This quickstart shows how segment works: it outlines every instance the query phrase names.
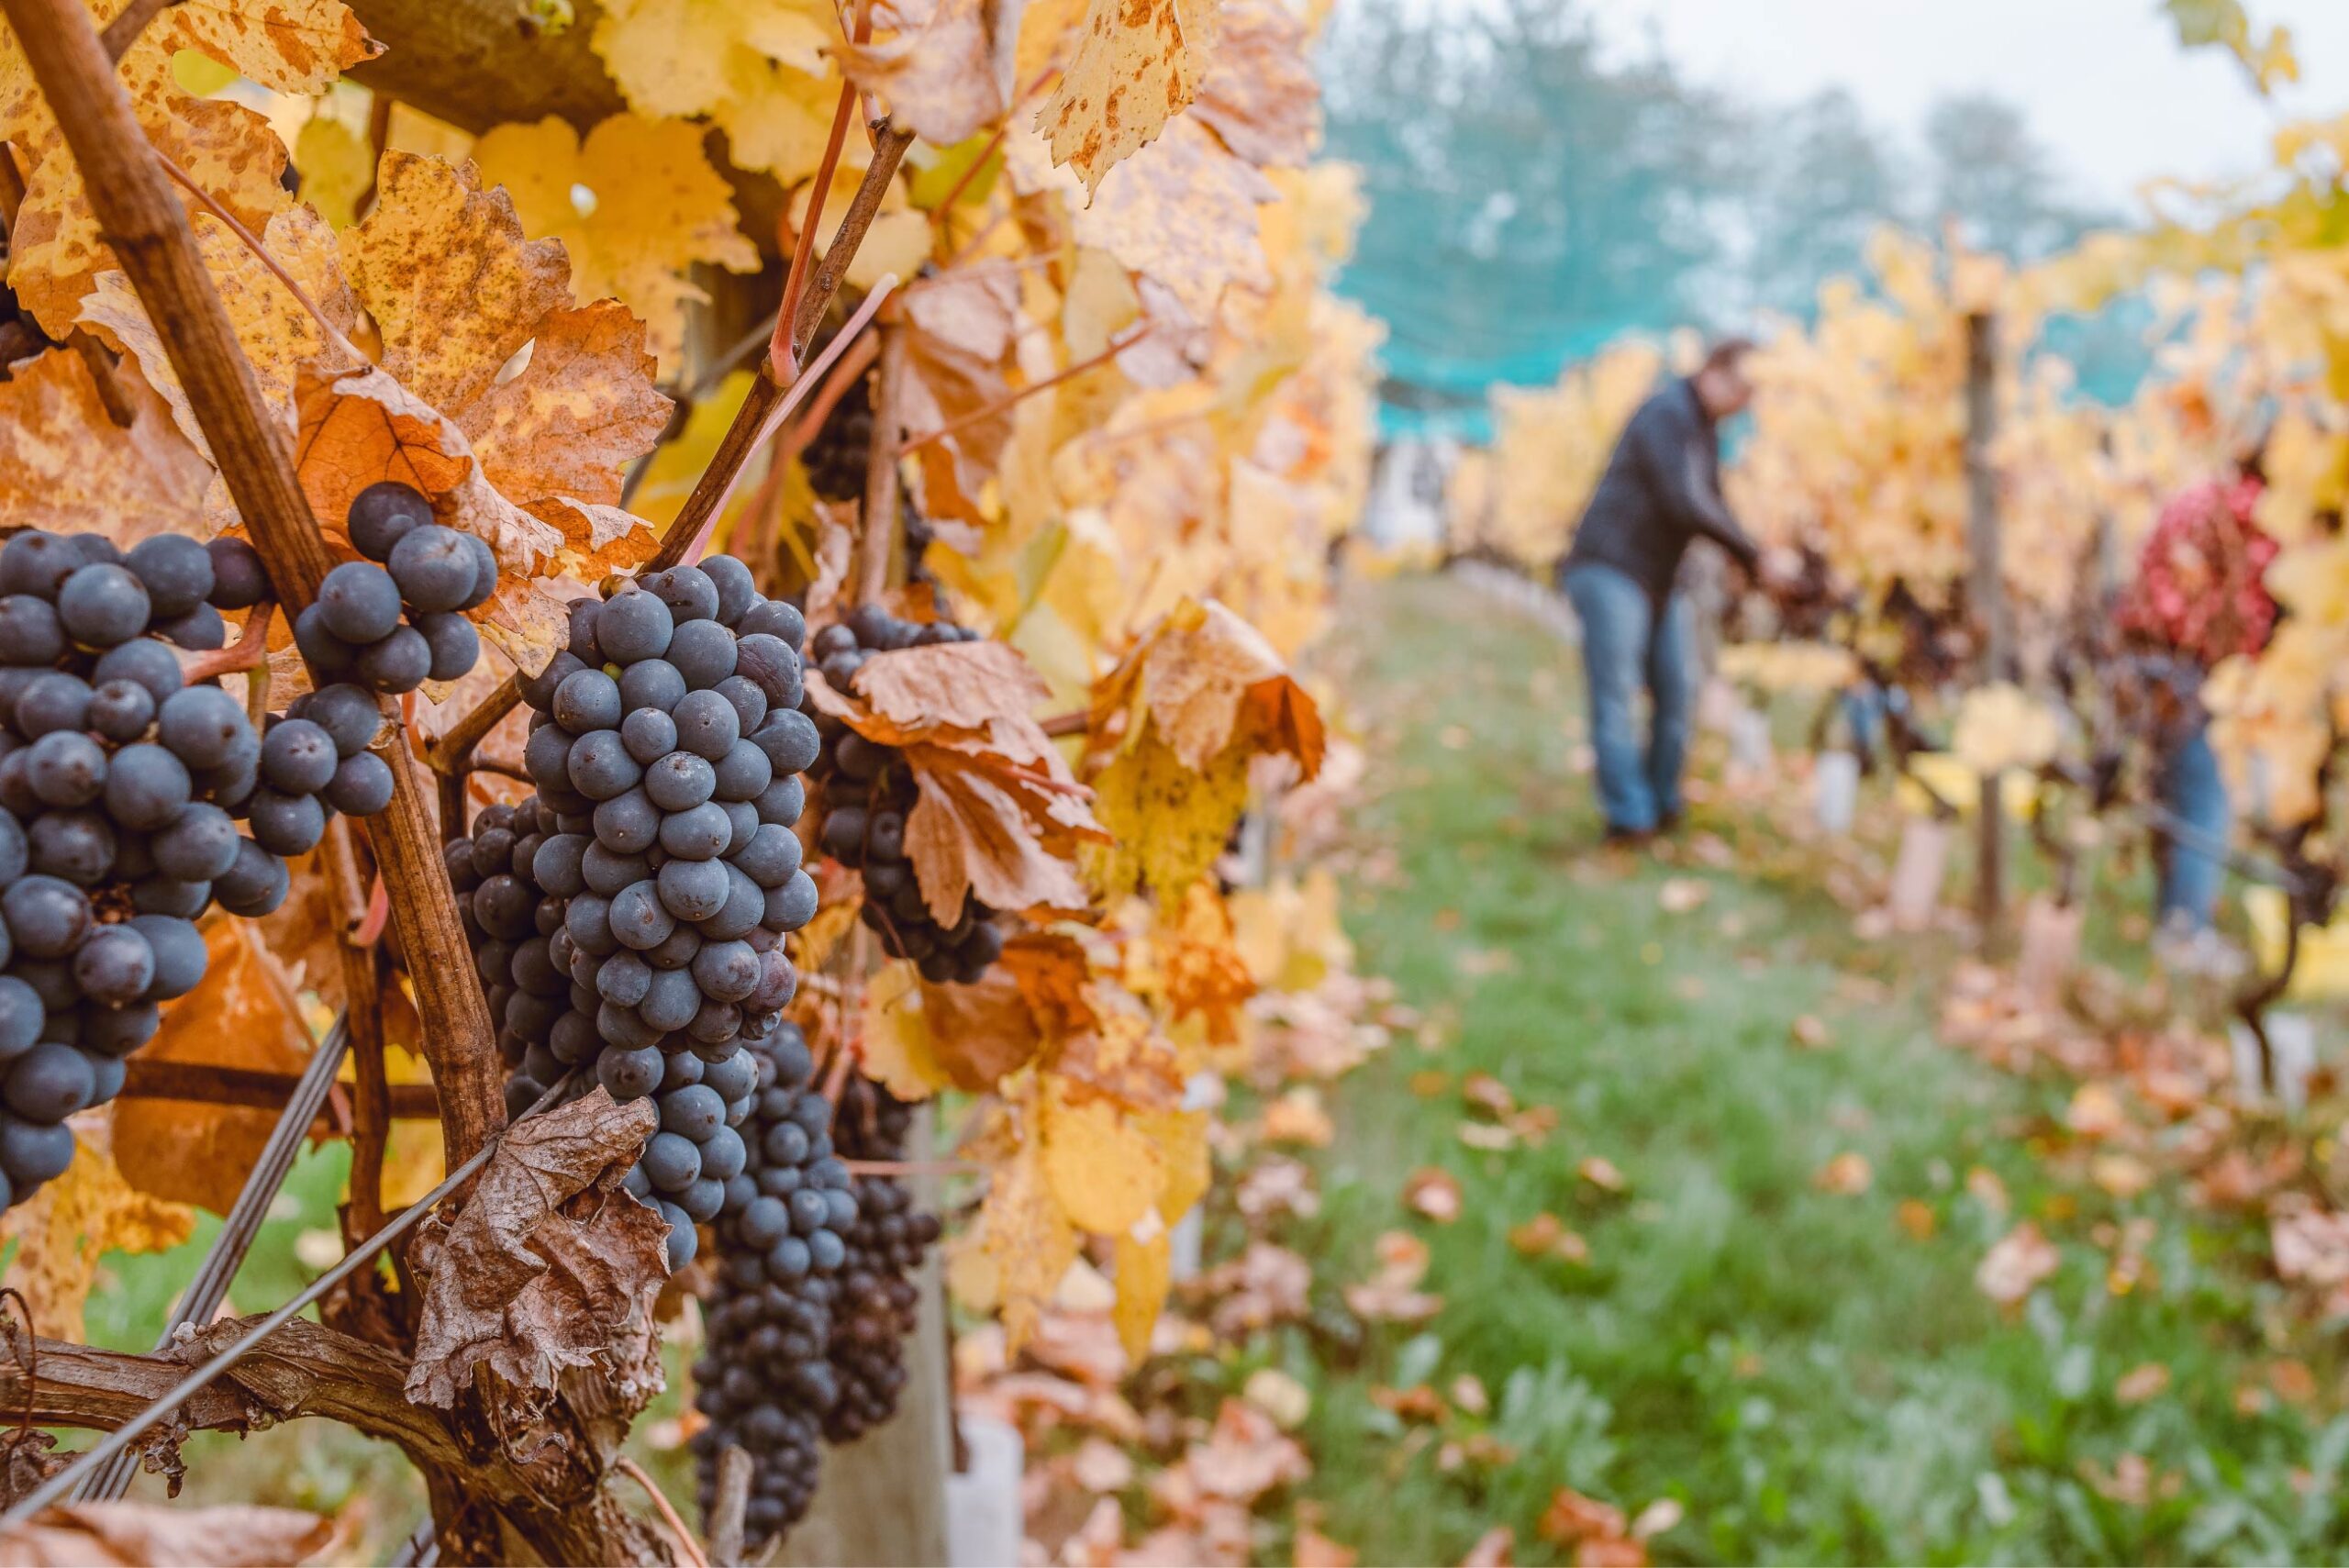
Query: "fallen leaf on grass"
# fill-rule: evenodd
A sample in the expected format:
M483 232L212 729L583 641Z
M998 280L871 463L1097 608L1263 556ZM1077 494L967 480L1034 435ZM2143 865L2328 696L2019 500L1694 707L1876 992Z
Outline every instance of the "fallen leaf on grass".
M1490 1073L1473 1073L1462 1081L1461 1096L1473 1107L1483 1111L1497 1120L1505 1119L1516 1111L1516 1097L1506 1084Z
M119 1501L54 1506L0 1532L0 1564L7 1568L61 1568L72 1565L184 1564L195 1568L237 1568L306 1562L326 1548L335 1534L333 1521L316 1514L294 1509L237 1505L192 1509Z
M518 1389L551 1390L563 1370L595 1365L606 1370L623 1398L649 1399L662 1385L651 1307L665 1279L668 1225L659 1212L621 1192L619 1180L658 1123L649 1099L618 1105L602 1087L510 1129L453 1221L429 1220L413 1252L418 1273L426 1277L417 1351L406 1385L410 1399L448 1408L483 1366Z
M1334 1136L1334 1128L1316 1088L1302 1084L1288 1091L1267 1106L1262 1119L1261 1135L1264 1141L1292 1143L1311 1147L1328 1147Z
M1475 1542L1461 1562L1460 1568L1508 1568L1513 1562L1514 1531L1508 1526L1496 1526L1489 1529Z
M1200 1492L1245 1504L1281 1485L1305 1481L1312 1470L1301 1448L1280 1430L1268 1414L1242 1399L1224 1399L1207 1443L1194 1446L1186 1457L1188 1469Z
M1359 1558L1355 1551L1324 1535L1309 1526L1300 1526L1295 1536L1290 1558L1297 1568L1353 1568Z
M1449 1413L1444 1400L1434 1389L1423 1384L1407 1389L1375 1386L1371 1390L1372 1402L1380 1408L1404 1421L1440 1425Z
M1583 1180L1606 1192L1619 1194L1628 1189L1628 1182L1620 1171L1609 1160L1601 1156L1587 1156L1577 1164L1577 1171Z
M1647 1562L1642 1545L1628 1535L1625 1516L1620 1507L1581 1495L1567 1487L1559 1487L1536 1526L1538 1535L1555 1545L1573 1548L1576 1564L1628 1568Z
M2114 1396L2119 1403L2125 1405L2141 1404L2160 1395L2170 1386L2171 1373L2168 1367L2159 1362L2146 1362L2136 1367L2118 1379L2114 1386Z
M1443 1298L1417 1290L1431 1262L1429 1250L1422 1240L1403 1231L1384 1232L1375 1244L1380 1269L1369 1281L1346 1287L1344 1295L1350 1307L1362 1318L1375 1321L1419 1322L1432 1317L1442 1309Z
M2315 1398L2317 1392L2316 1379L2305 1362L2293 1359L2283 1359L2271 1363L2267 1371L2268 1385L2277 1396L2291 1404L2306 1405Z
M1285 1431L1300 1426L1310 1413L1311 1393L1297 1379L1275 1368L1263 1367L1251 1373L1242 1387L1242 1396L1267 1414Z
M1553 1214L1544 1212L1509 1229L1508 1239L1513 1248L1528 1258L1553 1256L1578 1265L1587 1264L1591 1256L1588 1244L1582 1236L1569 1229Z
M2092 1081L2081 1084L2076 1092L2066 1111L2065 1125L2082 1138L2096 1139L2110 1138L2128 1126L2127 1114L2112 1086L2101 1082Z
M1832 1042L1825 1022L1815 1015L1804 1014L1794 1018L1789 1030L1790 1039L1797 1046L1809 1050L1825 1049Z
M1135 1467L1131 1457L1124 1451L1097 1436L1088 1436L1072 1457L1071 1476L1082 1488L1098 1495L1123 1491L1135 1482Z
M1481 1380L1470 1373L1462 1373L1454 1379L1448 1392L1453 1404L1469 1415L1480 1417L1489 1414L1490 1405L1489 1395Z
M1413 1073L1408 1081L1408 1088L1417 1098L1432 1098L1444 1093L1450 1083L1450 1074L1441 1070L1427 1069Z
M1449 1173L1431 1167L1416 1170L1407 1181L1402 1195L1405 1204L1419 1214L1439 1224L1450 1224L1459 1218L1463 1209L1463 1193L1460 1182Z
M1995 1216L2004 1216L2010 1207L2009 1199L2004 1184L1997 1174L1984 1167L1975 1166L1968 1171L1965 1184L1966 1192L1989 1213Z
M1900 1227L1912 1240L1922 1240L1931 1238L1937 1229L1937 1216L1932 1207L1920 1199L1903 1199L1896 1210L1897 1220Z
M1666 914L1677 915L1688 913L1702 906L1710 895L1709 884L1692 878L1675 877L1666 879L1660 886L1658 894L1658 906Z
M1865 1157L1855 1152L1847 1151L1836 1155L1813 1176L1813 1185L1823 1192L1842 1195L1857 1195L1869 1191L1873 1181L1872 1166Z
M1631 1530L1633 1539L1643 1542L1677 1527L1685 1519L1685 1508L1677 1499L1665 1497L1653 1500L1632 1519Z
M1992 1300L2006 1307L2018 1305L2058 1268L2061 1255L2032 1221L2023 1221L1994 1244L1977 1269L1975 1278L1977 1288Z
M2154 1171L2143 1161L2128 1153L2098 1154L2090 1162L2090 1176L2099 1186L2112 1196L2125 1200L2142 1195L2154 1180Z

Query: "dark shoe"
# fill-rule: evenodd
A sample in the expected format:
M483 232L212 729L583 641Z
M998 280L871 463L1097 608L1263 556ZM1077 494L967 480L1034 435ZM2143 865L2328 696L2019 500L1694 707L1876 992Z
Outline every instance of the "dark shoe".
M1609 826L1605 831L1603 842L1609 847L1640 848L1651 843L1656 836L1653 829L1633 829Z
M1685 812L1672 811L1660 816L1654 830L1656 836L1668 837L1675 834L1685 825Z

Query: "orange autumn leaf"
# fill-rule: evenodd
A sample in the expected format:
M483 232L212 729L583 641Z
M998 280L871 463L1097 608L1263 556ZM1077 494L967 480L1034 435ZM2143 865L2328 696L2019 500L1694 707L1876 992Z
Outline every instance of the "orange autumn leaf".
M142 388L133 421L127 428L114 425L83 359L72 350L57 347L18 364L0 387L0 525L100 532L124 548L154 532L206 533L199 503L211 472L201 455L175 428L166 409Z
M1402 1194L1404 1203L1415 1212L1440 1224L1450 1224L1460 1218L1464 1204L1463 1189L1458 1179L1448 1172L1430 1167L1415 1171L1406 1181Z

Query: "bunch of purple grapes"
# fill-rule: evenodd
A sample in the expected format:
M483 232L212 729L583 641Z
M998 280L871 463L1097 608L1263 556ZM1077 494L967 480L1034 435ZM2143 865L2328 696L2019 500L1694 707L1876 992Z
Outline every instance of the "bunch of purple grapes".
M799 711L802 623L796 608L761 596L740 562L719 555L574 605L568 647L522 686L533 712L524 764L539 789L517 807L489 807L447 853L512 1075L508 1104L518 1110L569 1072L574 1094L601 1084L619 1101L658 1095L662 1123L629 1178L629 1188L669 1218L671 1268L691 1262L698 1223L715 1220L737 1196L746 1152L735 1129L748 1112L755 1065L740 1048L773 1035L797 984L782 940L814 916L818 900L793 829L805 796L798 774L818 750L814 727Z
M841 1269L828 1350L838 1392L823 1420L824 1436L835 1444L852 1441L893 1417L906 1382L905 1344L918 1326L920 1293L915 1277L941 1230L937 1216L916 1208L912 1191L897 1176L861 1173L852 1179L858 1217L845 1233L846 1257ZM913 1111L881 1084L860 1077L850 1080L835 1116L835 1138L840 1153L848 1160L895 1162L905 1160Z
M928 906L906 850L907 823L918 796L918 785L900 751L861 737L837 718L812 713L823 749L810 771L820 790L825 815L819 843L824 852L863 875L864 896L861 918L879 938L887 955L914 961L923 977L935 984L978 980L1002 953L1005 936L993 910L967 893L955 920L941 924ZM910 623L867 605L817 633L809 648L828 683L844 694L865 661L879 652L980 639L978 632L945 622Z
M388 765L367 751L382 724L374 699L353 689L319 691L256 727L243 704L212 679L186 680L180 655L225 646L223 610L253 610L271 592L259 555L243 541L155 535L125 552L102 537L27 530L0 546L0 1207L24 1200L71 1163L74 1141L65 1118L119 1092L128 1055L157 1031L160 1004L194 989L206 971L206 947L194 922L215 903L233 915L259 916L277 907L290 885L283 858L315 847L332 810L379 811L392 792Z
M830 1141L832 1107L811 1083L813 1064L803 1035L786 1022L745 1052L757 1062L757 1095L741 1131L750 1159L740 1177L742 1202L732 1204L716 1229L722 1256L705 1307L706 1348L695 1369L697 1409L708 1419L692 1440L699 1463L701 1503L706 1518L712 1504L718 1458L729 1444L742 1446L755 1461L745 1538L760 1541L802 1518L815 1492L825 1418L840 1399L840 1382L828 1354L842 1271L861 1217L852 1178Z
M353 501L347 516L347 533L363 559L337 565L326 576L314 601L294 621L295 642L318 678L351 682L374 692L395 695L416 689L428 681L454 681L472 670L479 655L479 636L465 612L485 604L496 590L498 576L495 555L481 538L438 524L423 494L395 481L367 486Z

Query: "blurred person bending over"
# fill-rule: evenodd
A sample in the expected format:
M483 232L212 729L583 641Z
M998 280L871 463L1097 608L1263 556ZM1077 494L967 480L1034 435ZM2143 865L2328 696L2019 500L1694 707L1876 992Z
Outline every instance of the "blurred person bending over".
M1745 408L1753 394L1742 364L1753 344L1734 338L1715 345L1695 375L1669 382L1642 404L1620 436L1559 568L1559 584L1581 622L1598 789L1609 841L1636 841L1675 825L1682 812L1681 787L1699 679L1690 605L1675 583L1689 543L1700 535L1718 542L1750 575L1761 571L1763 554L1730 512L1720 494L1719 424ZM1652 699L1651 728L1642 745L1634 708L1642 685Z

